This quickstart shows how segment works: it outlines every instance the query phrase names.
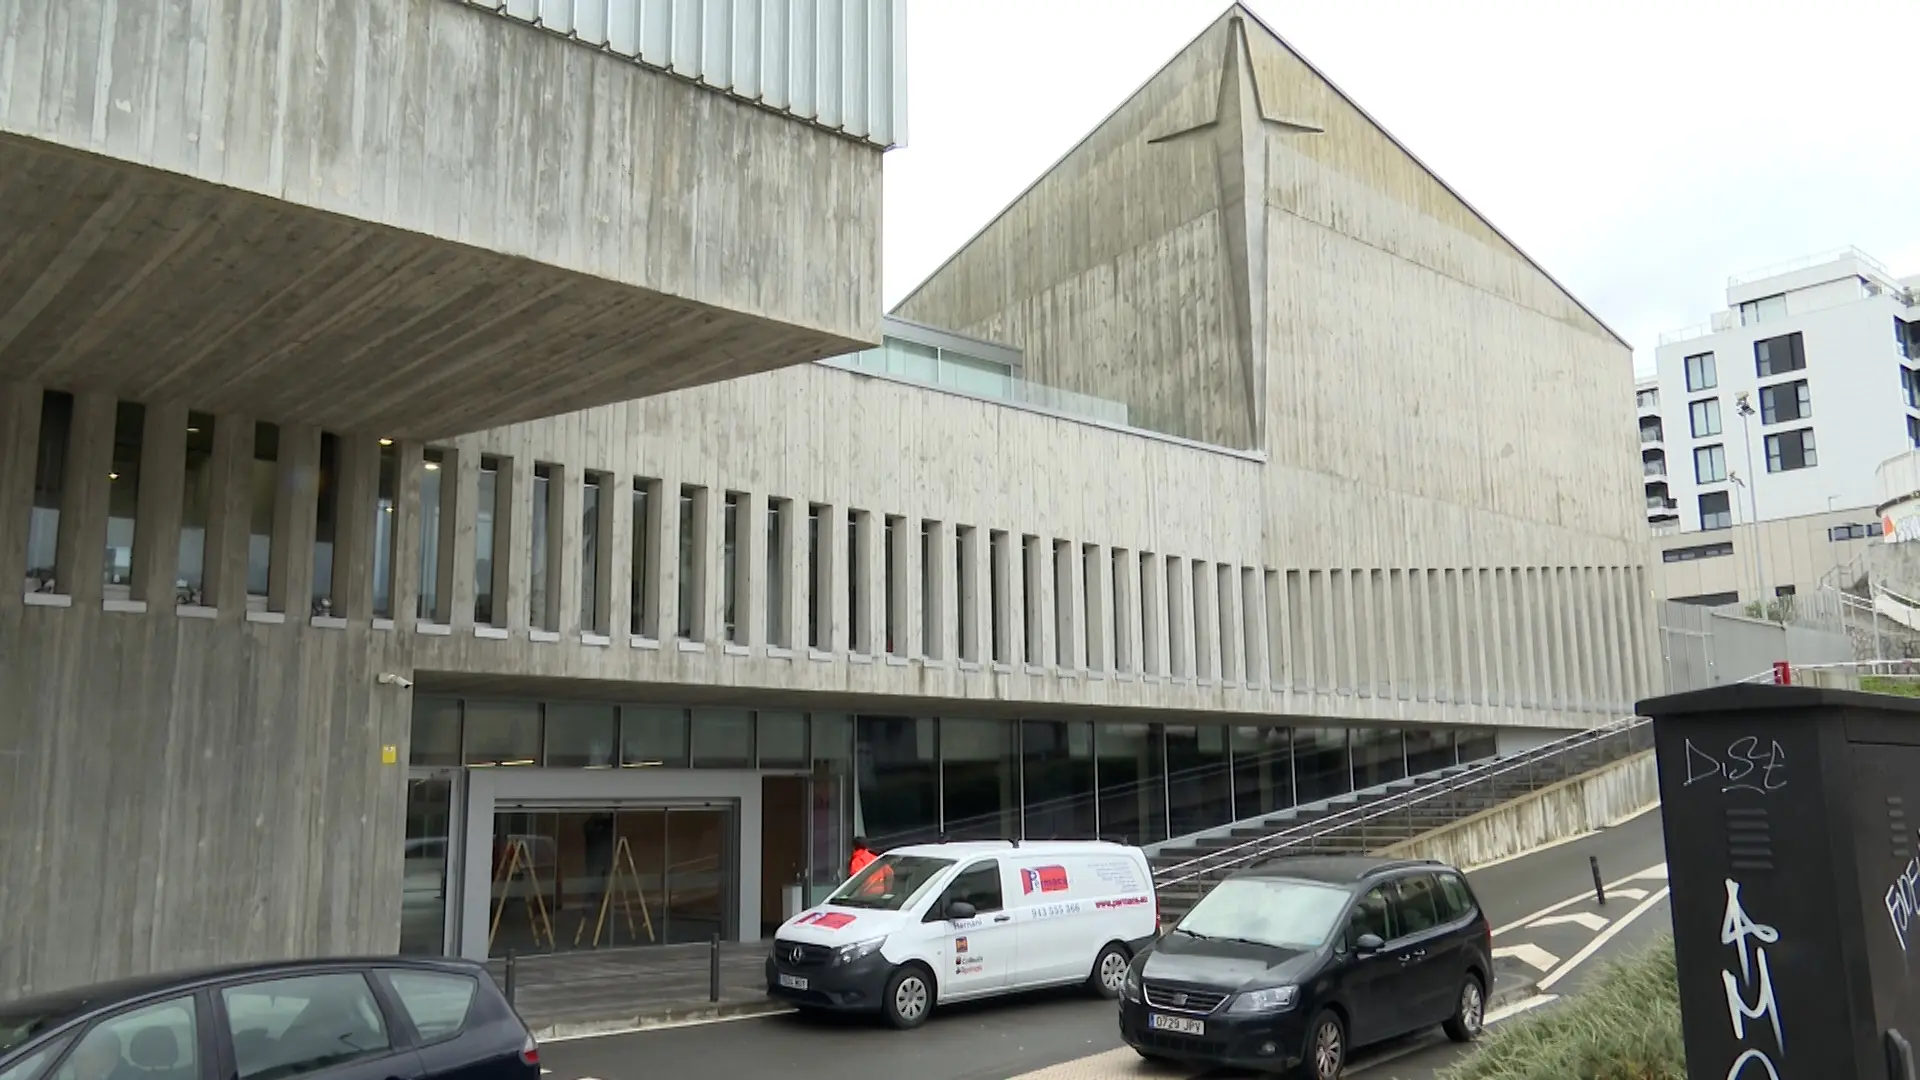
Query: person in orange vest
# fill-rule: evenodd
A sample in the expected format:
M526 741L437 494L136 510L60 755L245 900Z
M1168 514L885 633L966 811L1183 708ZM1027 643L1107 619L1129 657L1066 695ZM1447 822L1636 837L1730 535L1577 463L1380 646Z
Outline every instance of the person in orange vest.
M864 837L856 837L853 841L853 849L849 865L849 877L856 876L869 865L877 859L877 855L870 849L868 842Z

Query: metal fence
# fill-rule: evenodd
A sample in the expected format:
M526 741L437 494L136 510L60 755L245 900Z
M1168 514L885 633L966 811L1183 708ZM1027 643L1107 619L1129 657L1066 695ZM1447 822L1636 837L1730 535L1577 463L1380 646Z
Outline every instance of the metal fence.
M1661 639L1667 692L1671 693L1742 681L1759 671L1770 671L1773 663L1784 660L1797 666L1830 665L1855 659L1853 643L1844 630L1844 601L1821 594L1796 599L1790 621L1783 624L1749 617L1736 608L1716 609L1668 601L1662 606Z

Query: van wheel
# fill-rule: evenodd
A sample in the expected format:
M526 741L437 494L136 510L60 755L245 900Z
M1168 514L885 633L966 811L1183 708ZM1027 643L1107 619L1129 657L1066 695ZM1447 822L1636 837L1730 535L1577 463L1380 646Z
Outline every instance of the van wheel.
M1110 943L1102 949L1095 962L1088 980L1088 988L1099 997L1110 1000L1118 998L1124 984L1130 963L1130 959L1124 947L1116 943Z
M923 968L908 964L896 970L887 982L882 1003L883 1013L890 1024L897 1029L906 1030L916 1028L924 1023L933 1006L934 996L931 979Z
M1457 999L1455 1014L1443 1024L1443 1028L1448 1038L1457 1043L1469 1043L1478 1038L1484 1027L1484 992L1477 974L1469 973L1465 978Z

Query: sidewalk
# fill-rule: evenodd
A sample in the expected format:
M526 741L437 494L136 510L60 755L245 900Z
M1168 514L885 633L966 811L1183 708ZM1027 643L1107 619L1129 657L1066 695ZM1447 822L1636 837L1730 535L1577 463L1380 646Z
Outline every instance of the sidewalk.
M544 1040L651 1028L705 1020L788 1011L789 1007L766 997L764 967L768 944L721 943L719 1002L711 1000L711 956L708 944L661 946L516 958L514 1005L537 1039ZM506 962L497 959L488 965L495 980L504 986Z

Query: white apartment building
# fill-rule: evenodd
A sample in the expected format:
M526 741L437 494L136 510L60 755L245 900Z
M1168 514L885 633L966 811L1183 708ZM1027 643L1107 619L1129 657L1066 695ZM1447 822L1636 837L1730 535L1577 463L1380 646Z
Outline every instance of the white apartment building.
M1739 555L1722 573L1702 575L1700 566L1687 565L1684 580L1666 572L1669 597L1715 603L1754 600L1806 588L1856 553L1806 550L1799 537L1816 535L1852 548L1876 533L1874 469L1879 462L1920 443L1920 278L1901 279L1857 248L1804 258L1729 278L1726 307L1704 324L1661 335L1654 374L1636 381L1636 395L1648 519L1667 567ZM1772 567L1738 553L1740 535L1690 536L1748 529L1758 522L1762 548L1782 548ZM1796 539L1790 544L1764 539L1782 529Z

